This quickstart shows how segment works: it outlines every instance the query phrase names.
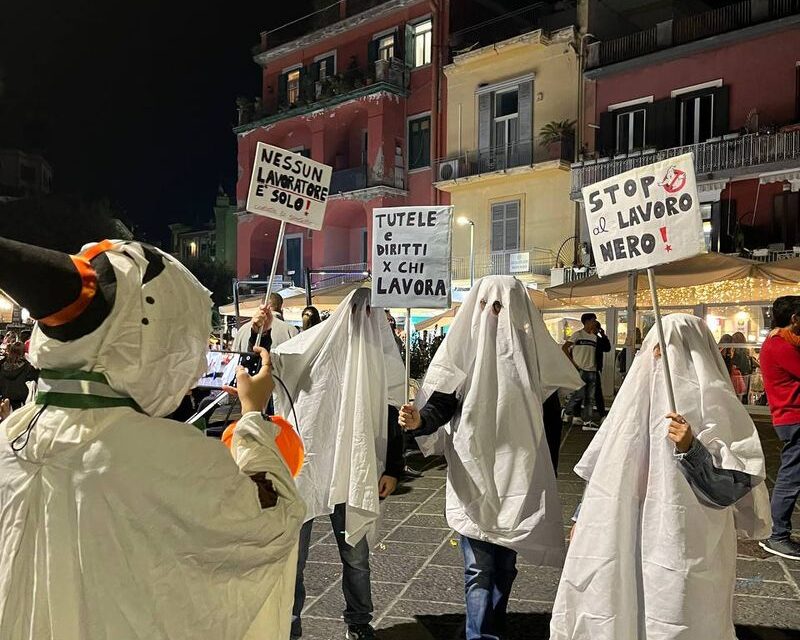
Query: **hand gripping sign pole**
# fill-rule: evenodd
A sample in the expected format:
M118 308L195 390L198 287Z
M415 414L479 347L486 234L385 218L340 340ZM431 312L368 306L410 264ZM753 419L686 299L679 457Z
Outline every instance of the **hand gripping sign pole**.
M650 267L647 271L654 314L656 327L658 334L664 373L670 410L672 413L676 413L676 404L674 394L674 390L671 378L671 372L667 348L664 335L662 319L656 286L654 268Z
M411 377L410 373L411 371L411 309L406 307L405 334L406 334L405 347L405 390L404 403L409 405L410 395L409 384Z
M263 305L266 306L269 304L269 299L272 289L276 273L285 233L286 221L282 220L279 228L270 275ZM255 344L256 345L260 346L264 328L264 324L262 321Z
M591 231L591 238L598 276L602 277L616 273L647 269L656 327L658 334L670 408L675 413L676 407L657 291L654 270L655 266L696 256L705 250L693 158L690 153L632 170L583 188L583 195L588 227Z

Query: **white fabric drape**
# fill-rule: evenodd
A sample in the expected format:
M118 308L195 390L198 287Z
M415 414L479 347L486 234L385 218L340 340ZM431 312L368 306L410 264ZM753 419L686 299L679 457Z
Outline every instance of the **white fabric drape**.
M736 566L736 533L757 539L770 535L769 500L764 482L764 459L755 425L734 393L722 358L705 323L692 315L670 314L663 321L678 412L686 418L698 440L710 451L716 467L748 473L760 484L731 508L714 508L701 503L678 468L665 417L669 410L661 361L652 355L658 339L654 330L647 337L603 425L574 471L589 482L559 587L550 628L553 640L617 640L622 637L643 640L733 640L732 606Z
M291 394L306 452L306 461L297 479L297 486L307 505L306 520L331 513L337 504L346 504L346 541L353 546L372 530L379 515L378 481L386 466L388 405L399 406L403 402L405 377L403 364L383 309L370 307L370 290L361 288L349 294L328 319L276 348L272 353L273 366ZM278 383L275 393L276 411L294 424L295 418L283 388Z
M433 450L432 441L443 447L448 463L446 515L450 526L461 534L514 549L538 564L558 566L563 559L563 533L561 507L543 425L542 402L557 389L575 390L583 384L576 371L548 332L539 311L532 303L522 283L510 276L490 276L478 281L466 297L446 337L432 361L415 404L421 409L433 392L456 393L460 408L450 424L432 436L419 439L424 452ZM496 301L503 305L498 315L492 310Z

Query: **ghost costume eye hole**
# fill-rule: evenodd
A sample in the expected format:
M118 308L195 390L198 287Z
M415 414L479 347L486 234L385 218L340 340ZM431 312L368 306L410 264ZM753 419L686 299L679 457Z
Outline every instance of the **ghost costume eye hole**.
M499 314L502 308L502 306L501 302L497 301L495 301L492 306L493 313L497 316L499 316Z
M484 299L483 298L480 302L480 307L481 311L484 311L486 306L486 300Z
M366 314L369 318L371 315L371 307L372 306L368 305L366 307Z
M352 307L352 312L351 310L352 315L355 315L357 309L357 305L355 304L353 304Z

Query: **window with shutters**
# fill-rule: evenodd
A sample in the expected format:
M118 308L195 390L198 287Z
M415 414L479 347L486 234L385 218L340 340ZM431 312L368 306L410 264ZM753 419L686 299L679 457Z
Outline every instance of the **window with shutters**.
M429 115L420 117L409 120L408 129L409 170L425 168L430 166L430 147L431 139L430 135L431 123L431 119Z
M286 73L286 96L288 105L293 105L298 102L300 95L300 83L301 69L295 69Z
M316 80L321 82L335 75L336 73L336 57L335 52L315 59L316 73Z
M491 249L492 253L518 251L520 244L519 239L520 219L520 201L510 201L502 203L493 204L491 210L492 227L491 238Z
M636 149L642 149L645 147L646 115L646 109L642 108L617 114L616 119L616 149L618 153L626 153Z
M713 92L680 98L680 145L698 144L714 136L714 96Z
M377 39L377 58L380 60L392 60L395 56L395 34L388 34Z
M415 68L430 64L432 59L432 21L429 19L411 26L412 46L412 56L413 54L412 64Z

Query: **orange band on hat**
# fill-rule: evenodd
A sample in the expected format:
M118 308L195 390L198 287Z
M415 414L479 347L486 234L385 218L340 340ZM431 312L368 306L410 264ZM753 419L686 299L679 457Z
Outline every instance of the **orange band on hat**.
M275 443L279 450L284 461L291 472L292 476L296 478L299 474L302 468L304 460L304 448L302 440L289 422L280 416L270 416L270 421L279 428L279 432L275 439ZM222 442L231 449L233 436L237 423L235 422L227 427L223 433L222 438Z
M60 326L72 321L81 315L90 304L97 291L97 275L90 262L94 257L112 248L113 244L108 239L94 245L78 255L70 257L82 281L81 291L77 299L62 309L38 321L43 324L51 327Z

